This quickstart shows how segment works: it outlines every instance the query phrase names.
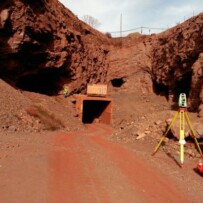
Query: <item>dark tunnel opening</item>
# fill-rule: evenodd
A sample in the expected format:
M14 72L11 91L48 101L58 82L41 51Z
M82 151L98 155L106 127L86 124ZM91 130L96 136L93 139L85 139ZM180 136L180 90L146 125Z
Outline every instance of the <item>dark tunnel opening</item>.
M188 98L190 92L191 86L192 74L193 73L189 72L180 79L175 81L174 88L170 90L173 95L173 102L177 103L179 98L180 93L185 93ZM159 95L164 96L168 99L169 99L169 87L166 85L157 83L156 81L153 81L153 90L155 94Z
M110 101L96 100L84 100L83 103L83 109L82 122L86 124L94 123L95 119L100 119L100 117L105 116L105 111L108 106L110 103Z
M188 74L183 76L181 79L176 81L174 91L174 102L177 102L179 97L180 93L185 93L188 99L188 97L190 92L191 86L192 74L191 72L189 73Z
M23 90L39 93L51 96L54 95L58 94L58 92L62 89L61 78L61 70L52 68L48 68L50 69L44 69L39 71L38 73L25 75L19 78L16 84L17 87Z
M167 86L163 84L159 84L155 81L153 81L153 89L154 93L161 96L165 96L168 101L169 98L169 90L168 86Z
M112 86L115 87L121 87L125 82L126 81L122 78L114 78L116 79L112 79L111 82Z

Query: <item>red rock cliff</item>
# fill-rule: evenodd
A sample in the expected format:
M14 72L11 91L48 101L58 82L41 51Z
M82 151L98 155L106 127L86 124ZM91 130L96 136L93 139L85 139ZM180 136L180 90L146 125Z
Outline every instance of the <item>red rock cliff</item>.
M203 13L190 19L185 22L158 35L144 36L133 35L116 41L118 45L113 47L109 55L110 61L110 70L108 76L110 81L116 78L124 78L128 88L131 88L134 84L134 89L139 89L143 90L143 85L145 85L148 92L152 91L157 93L166 95L170 100L177 101L179 93L183 92L187 93L190 109L194 111L202 111L203 99L202 95L203 83L203 63L202 59L203 47Z
M175 27L159 35L153 46L152 63L153 78L157 83L165 85L168 89L170 94L177 94L181 92L186 92L189 98L190 105L192 110L197 110L202 100L201 91L203 87L203 65L202 61L203 45L203 14L200 14Z
M0 50L0 76L10 83L24 89L49 94L54 94L61 89L64 83L69 85L70 91L82 91L86 86L86 82L105 82L106 78L108 63L106 62L108 50L106 46L108 43L108 38L77 19L77 17L56 0L3 0L0 6L0 41L1 45Z
M144 94L150 92L154 92L165 95L169 99L176 101L180 92L185 92L189 98L189 103L191 110L202 112L203 106L203 69L203 59L202 55L203 51L203 14L196 16L177 26L157 35L143 36L135 33L127 37L120 39L111 39L80 21L75 15L56 0L2 0L0 6L0 74L2 78L14 86L24 89L38 92L50 95L57 94L62 88L64 84L69 86L70 91L75 92L80 92L86 90L86 84L90 82L94 83L103 82L111 83L113 85L119 87L125 84L126 88L133 91L138 89Z

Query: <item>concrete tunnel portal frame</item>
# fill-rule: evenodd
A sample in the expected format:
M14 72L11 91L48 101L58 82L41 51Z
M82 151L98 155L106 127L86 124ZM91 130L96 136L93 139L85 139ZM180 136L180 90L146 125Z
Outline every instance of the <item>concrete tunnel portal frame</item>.
M80 119L84 124L88 124L92 123L97 122L108 124L110 125L112 122L112 98L102 97L96 97L84 95L78 95L76 101L76 108L79 115Z

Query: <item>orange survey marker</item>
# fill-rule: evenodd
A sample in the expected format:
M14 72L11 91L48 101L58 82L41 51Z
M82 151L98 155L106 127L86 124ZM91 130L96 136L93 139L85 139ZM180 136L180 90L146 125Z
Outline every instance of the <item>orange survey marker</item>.
M202 176L203 174L203 164L202 160L200 160L197 166L197 170Z

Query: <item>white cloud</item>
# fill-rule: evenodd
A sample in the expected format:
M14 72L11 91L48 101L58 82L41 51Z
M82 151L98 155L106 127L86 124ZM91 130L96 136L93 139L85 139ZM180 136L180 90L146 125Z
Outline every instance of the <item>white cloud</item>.
M123 30L133 29L134 28L144 26L151 27L166 28L171 27L175 25L180 22L182 22L190 17L199 13L203 8L202 0L195 0L197 1L189 0L126 0L76 0L60 0L63 4L80 18L81 17L86 14L92 16L100 21L101 25L98 29L104 32L115 31L119 31L120 27L120 16L122 13L122 24ZM153 32L157 32L159 30L152 30Z

